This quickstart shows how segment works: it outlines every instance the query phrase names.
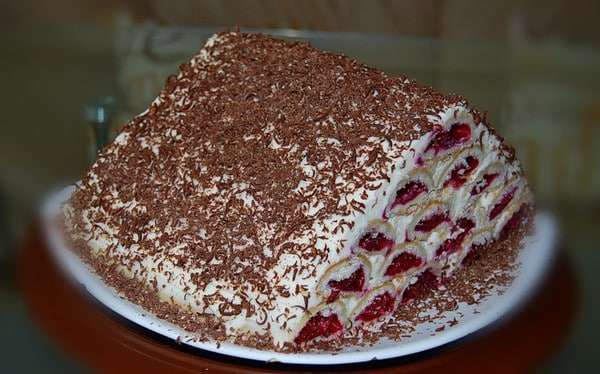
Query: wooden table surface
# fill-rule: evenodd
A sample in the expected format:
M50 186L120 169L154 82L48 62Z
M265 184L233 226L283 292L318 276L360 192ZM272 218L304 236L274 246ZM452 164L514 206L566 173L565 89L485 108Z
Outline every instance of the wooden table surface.
M129 370L136 372L194 372L267 373L285 371L337 371L399 373L438 372L521 372L533 370L552 355L564 340L575 317L578 301L578 291L576 277L567 256L561 251L546 279L533 298L517 312L485 329L454 342L425 352L400 358L359 364L328 366L311 366L272 364L237 359L181 345L132 323L104 307L62 273L52 259L39 230L34 230L22 249L18 267L20 287L32 317L51 338L77 361L95 370L106 372Z

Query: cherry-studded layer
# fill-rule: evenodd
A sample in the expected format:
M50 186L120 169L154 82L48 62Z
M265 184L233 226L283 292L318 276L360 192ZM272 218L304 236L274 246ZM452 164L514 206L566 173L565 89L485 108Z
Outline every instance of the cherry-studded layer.
M364 323L376 320L383 321L381 317L390 315L399 303L408 303L438 286L442 276L450 274L456 266L466 265L476 258L483 245L493 238L494 226L502 225L502 235L518 226L523 215L522 208L503 224L505 217L495 223L490 222L504 212L511 203L521 198L521 191L513 179L508 178L506 166L502 161L490 161L483 153L483 142L472 144L472 127L466 123L455 123L448 128L435 130L423 152L415 155L416 166L405 179L396 185L396 190L388 200L380 219L372 220L351 246L352 252L351 259L360 260L360 266L345 269L342 276L328 281L326 295L328 303L352 300L348 305L358 305L353 312L339 321L343 324ZM325 337L334 334L338 327L329 329L329 325L337 326L330 317L317 316L310 320L300 334L299 341L305 341L307 336ZM467 199L464 204L456 203L456 198ZM457 151L451 155L445 152L455 147ZM478 213L468 209L482 209ZM479 221L487 223L479 228Z

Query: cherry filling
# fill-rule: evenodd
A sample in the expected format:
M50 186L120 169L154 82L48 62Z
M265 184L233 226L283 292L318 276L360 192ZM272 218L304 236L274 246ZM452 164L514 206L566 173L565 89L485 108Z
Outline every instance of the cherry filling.
M496 218L504 209L513 198L516 190L516 186L507 193L502 197L501 201L496 204L492 209L489 215L489 219L492 220Z
M377 295L372 301L356 318L357 321L369 322L383 315L391 313L394 309L395 303L395 297L388 292L384 292L384 293Z
M369 252L376 252L391 249L394 245L394 241L388 238L382 233L376 230L371 230L363 235L358 242L358 246L363 249Z
M467 180L467 178L479 164L479 162L475 157L469 156L462 161L454 168L450 174L449 178L445 181L444 186L445 187L449 185L455 189L460 188Z
M480 194L482 192L489 187L498 176L500 174L494 173L490 174L486 174L484 175L482 180L480 181L472 188L471 193L472 196Z
M415 227L415 231L422 232L429 232L439 226L440 224L449 220L448 212L444 212L442 213L438 212L420 220L418 224Z
M444 131L437 133L427 147L426 146L425 152L430 151L428 150L433 149L436 154L441 151L449 149L455 146L466 142L470 139L471 135L471 129L469 125L464 123L457 123L452 125L448 131Z
M295 344L300 344L305 343L319 337L327 337L337 333L343 330L344 326L341 322L336 314L332 314L328 316L323 316L321 312L309 319L309 320L294 339Z
M358 269L347 278L340 280L331 280L328 282L328 286L332 291L330 295L327 300L328 303L335 301L338 297L341 292L355 292L362 291L364 285L365 279L364 269L361 265Z
M475 227L475 223L471 220L466 218L462 218L457 221L457 228L461 231L456 237L447 239L444 241L436 251L435 257L438 259L445 257L460 250L465 238L471 231Z
M420 181L416 180L417 181L411 181L403 187L397 191L395 199L392 205L392 209L397 206L404 205L413 200L421 194L429 191L426 185Z
M475 222L470 219L466 218L462 218L457 221L457 227L462 230L463 233L469 233L475 226Z
M437 286L437 277L428 269L420 274L417 280L414 284L408 286L404 292L402 298L402 303L408 303L426 294L430 290Z
M418 256L412 253L408 252L404 252L397 255L392 261L388 268L386 269L385 274L387 276L392 276L403 273L411 269L419 267L423 264L423 260Z

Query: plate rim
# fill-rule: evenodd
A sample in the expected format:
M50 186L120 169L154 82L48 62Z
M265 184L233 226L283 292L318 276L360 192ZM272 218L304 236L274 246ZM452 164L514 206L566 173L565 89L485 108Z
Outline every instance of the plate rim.
M42 202L40 213L44 237L50 248L51 253L61 269L83 286L91 296L120 316L152 332L194 348L232 357L263 362L274 362L286 364L321 365L349 364L377 360L397 358L423 352L452 342L483 329L519 307L537 288L547 273L556 255L558 228L556 218L548 212L538 212L534 217L534 233L524 238L525 244L517 259L521 264L517 270L514 282L500 295L494 296L501 299L476 316L453 326L447 326L444 330L404 344L394 344L384 347L354 346L342 351L324 352L288 353L257 349L226 342L204 341L188 341L189 337L197 336L161 319L119 295L116 290L106 285L98 275L73 251L66 246L60 234L50 222L60 211L62 203L68 199L75 189L75 184L47 195ZM522 271L525 264L528 271ZM486 298L482 298L484 308Z

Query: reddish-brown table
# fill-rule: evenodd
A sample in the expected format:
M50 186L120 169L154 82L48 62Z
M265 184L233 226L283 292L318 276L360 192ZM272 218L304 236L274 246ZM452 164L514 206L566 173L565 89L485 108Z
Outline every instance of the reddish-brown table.
M426 372L524 372L536 368L554 352L565 338L574 319L578 302L577 281L572 267L565 253L560 253L544 283L527 305L508 318L481 331L436 349L402 358L358 364L317 367L261 363L232 358L184 346L135 325L102 306L58 269L48 251L39 230L35 230L22 249L19 264L19 283L31 315L47 334L77 360L85 365L103 372L112 372L133 369L137 372L195 372L262 373L286 370L295 371L337 371L405 373Z

